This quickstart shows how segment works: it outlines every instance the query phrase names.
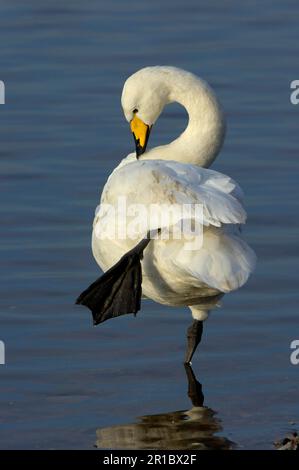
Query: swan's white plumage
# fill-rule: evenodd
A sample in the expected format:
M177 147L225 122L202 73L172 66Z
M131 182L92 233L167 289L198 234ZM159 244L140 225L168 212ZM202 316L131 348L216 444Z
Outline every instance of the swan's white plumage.
M174 204L203 204L204 238L202 247L199 251L187 250L185 244L191 240L154 240L151 246L145 251L143 292L149 297L153 297L154 268L161 268L163 282L177 292L179 283L182 288L182 302L186 302L186 282L192 285L187 288L188 296L201 297L195 291L204 284L216 290L227 292L236 289L245 283L254 265L254 256L252 251L240 237L238 229L233 229L232 224L238 225L245 222L246 214L240 200L242 194L238 185L230 178L218 172L172 161L152 160L131 161L129 156L128 163L124 162L111 174L102 193L102 204L110 204L117 210L112 214L97 210L94 225L95 231L102 236L100 253L94 248L95 255L101 265L107 269L140 240L147 231L159 228L148 221L138 239L132 240L105 240L113 224L111 217L121 218L118 212L118 197L126 195L127 207L137 201L148 209L151 203L158 206ZM161 295L166 298L163 303L168 303L174 292L163 293L159 292L158 301L162 302ZM209 294L209 290L203 289L204 295ZM114 255L110 251L113 243ZM148 294L147 284L151 284ZM131 217L127 217L128 225ZM182 303L178 298L177 303Z
M143 278L142 289L145 296L163 304L190 306L194 318L205 320L208 308L200 305L207 297L235 290L244 284L254 268L255 254L240 236L239 224L245 224L246 213L242 204L242 192L238 184L229 177L218 172L200 167L209 165L215 157L222 143L225 126L222 111L213 93L206 83L189 73L170 67L151 67L138 72L128 79L124 88L122 102L127 120L131 119L130 108L141 107L140 116L148 119L148 124L154 123L166 103L176 100L183 104L189 113L189 124L183 134L171 144L147 151L138 161L133 153L123 160L109 177L102 194L101 203L96 212L92 244L94 256L104 270L110 268L150 230L158 228L154 223L147 221L135 240L111 236L112 214L104 208L107 203L117 211L124 211L118 207L119 197L125 196L127 206L138 203L147 208L156 203L158 212L161 205L203 204L203 246L196 250L186 250L186 244L191 240L153 240L145 250L142 262ZM131 222L131 216L127 216L127 224ZM147 96L142 95L146 86ZM153 90L151 95L148 90Z
M205 226L213 225L218 227L224 224L241 224L246 222L246 214L240 200L242 196L241 190L237 183L227 176L215 171L173 161L154 160L150 161L145 159L137 161L135 156L134 161L129 160L127 164L123 163L112 173L103 191L102 200L110 204L116 203L119 196L126 194L127 205L137 203L147 206L151 204L180 204L203 204L203 221ZM153 229L158 227L148 226L147 229Z

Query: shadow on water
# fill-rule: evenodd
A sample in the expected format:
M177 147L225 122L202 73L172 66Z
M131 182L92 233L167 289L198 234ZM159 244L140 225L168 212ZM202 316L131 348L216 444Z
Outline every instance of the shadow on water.
M182 449L187 450L195 449L200 450L227 450L233 448L233 443L223 436L217 436L216 433L222 431L222 427L213 410L204 406L204 396L202 390L202 384L197 381L191 366L185 365L186 372L188 383L188 395L192 403L192 408L188 410L167 412L160 414L142 416L137 423L128 424L99 428L96 432L96 447L100 449L133 449L178 450Z

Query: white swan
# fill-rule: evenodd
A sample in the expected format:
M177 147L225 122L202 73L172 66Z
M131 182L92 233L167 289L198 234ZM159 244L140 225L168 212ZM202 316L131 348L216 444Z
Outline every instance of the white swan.
M225 120L217 98L206 82L191 73L168 65L143 68L128 78L123 88L122 105L126 119L130 123L136 145L136 152L127 156L111 174L103 190L100 205L97 209L93 227L92 247L94 256L101 268L106 271L105 275L83 292L76 302L86 305L92 310L95 324L120 314L134 312L140 309L141 281L140 257L142 259L142 295L162 304L190 306L194 322L188 333L188 347L185 362L190 361L202 334L202 321L206 319L211 307L221 295L241 287L247 280L255 265L255 254L240 236L239 224L245 223L246 214L242 204L242 193L237 183L227 176L208 169L221 148L225 134ZM132 223L132 217L119 202L124 196L127 207L137 203L148 209L154 203L158 212L163 205L179 207L183 204L201 204L203 209L203 245L197 249L186 249L186 244L190 243L190 237L178 239L155 239L150 241L145 238L148 231L161 228L151 219L146 221L135 239L114 234L115 220L125 217L126 225ZM186 129L174 142L145 151L150 131L165 106L176 101L186 108L190 119ZM194 223L195 217L193 212L190 216ZM111 206L115 211L106 209ZM177 215L176 222L181 218Z

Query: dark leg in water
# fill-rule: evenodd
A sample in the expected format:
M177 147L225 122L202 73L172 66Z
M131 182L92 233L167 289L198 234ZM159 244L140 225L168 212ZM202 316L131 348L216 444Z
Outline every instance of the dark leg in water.
M76 300L76 304L81 304L86 306L91 310L94 324L96 325L110 318L130 313L136 314L140 309L142 291L141 290L142 277L141 260L143 255L143 251L151 240L149 234L136 246L127 253L113 266L85 290Z
M185 364L190 364L191 360L196 349L201 340L203 329L203 322L198 320L194 320L191 326L188 328L187 333L187 348L185 358Z
M195 406L202 407L204 402L204 397L202 389L202 384L198 381L197 380L190 364L184 364L185 369L188 381L188 395L194 407Z

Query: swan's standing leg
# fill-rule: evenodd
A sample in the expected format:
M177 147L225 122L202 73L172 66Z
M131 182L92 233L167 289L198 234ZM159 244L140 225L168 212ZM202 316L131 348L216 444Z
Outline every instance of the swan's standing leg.
M199 320L193 320L193 321L192 325L188 328L187 333L187 348L185 358L185 364L190 364L194 353L197 347L201 340L203 329L203 322Z
M203 329L203 322L208 318L210 310L206 303L210 306L212 298L215 301L219 299L219 295L205 298L205 306L203 298L201 304L189 306L192 313L193 321L192 325L188 328L187 333L187 348L184 363L189 365L197 347L201 340Z

